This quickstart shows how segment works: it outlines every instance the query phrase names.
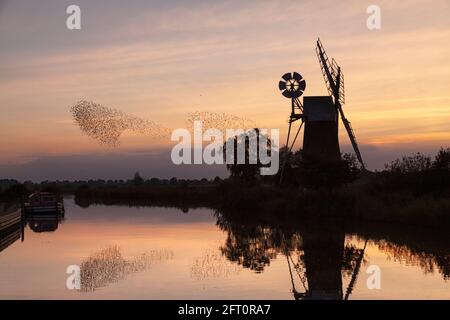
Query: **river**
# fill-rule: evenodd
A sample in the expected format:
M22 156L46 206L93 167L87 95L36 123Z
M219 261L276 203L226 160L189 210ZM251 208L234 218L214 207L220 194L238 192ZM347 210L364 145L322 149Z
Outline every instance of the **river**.
M400 235L374 227L345 231L315 226L295 227L287 229L255 224L247 224L220 216L210 208L191 209L187 212L174 208L91 205L86 208L78 207L72 198L65 198L66 212L64 218L28 219L22 231L12 230L18 235L12 243L3 247L0 253L0 299L7 299L347 299L450 299L450 250L448 236L430 230L423 236L414 231L403 231ZM4 232L0 237L8 237Z

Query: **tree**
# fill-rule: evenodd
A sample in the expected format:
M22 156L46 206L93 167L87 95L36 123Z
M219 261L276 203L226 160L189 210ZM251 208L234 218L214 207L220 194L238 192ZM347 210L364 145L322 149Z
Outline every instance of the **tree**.
M440 171L444 171L449 172L450 170L450 148L445 149L441 148L437 155L435 157L433 164L433 168L437 169Z
M245 183L251 183L255 181L256 176L260 174L260 169L264 166L261 162L259 157L261 136L260 129L256 128L245 133L236 136L226 141L223 148L224 152L224 159L226 160L227 148L233 148L233 152L234 158L232 159L232 163L227 163L227 168L230 172L230 177L235 180ZM267 146L264 146L268 155L270 155L272 142L267 136L264 136L267 141ZM238 149L244 150L244 163L240 163L238 155ZM251 163L251 159L256 160L255 163ZM256 143L256 146L252 145Z
M363 169L361 164L354 153L344 153L342 156L342 160L346 162L347 164L350 176L350 180L352 181L361 173Z
M144 183L144 179L141 177L139 172L136 172L134 175L134 177L132 181L135 186L140 186Z

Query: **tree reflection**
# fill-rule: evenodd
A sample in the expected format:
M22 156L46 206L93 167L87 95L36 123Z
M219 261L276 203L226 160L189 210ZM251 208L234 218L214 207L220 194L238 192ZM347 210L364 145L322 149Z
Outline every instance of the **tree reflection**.
M384 240L379 242L379 246L380 250L386 253L388 257L393 259L397 261L403 262L409 265L419 266L426 274L433 273L437 270L441 273L444 279L446 280L450 279L450 254L431 254L426 252L420 251L416 251L407 247L403 245L395 245Z
M236 262L246 268L248 268L256 272L262 272L266 266L270 264L270 259L275 259L278 251L278 247L274 238L276 237L275 230L260 226L256 226L248 228L244 226L240 228L235 228L235 230L228 232L227 238L224 245L220 249L223 255L232 262Z

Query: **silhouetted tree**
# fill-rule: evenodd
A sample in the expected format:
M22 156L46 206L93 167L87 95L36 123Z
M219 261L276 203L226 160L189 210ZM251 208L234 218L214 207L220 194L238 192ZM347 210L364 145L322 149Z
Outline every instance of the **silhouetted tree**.
M439 170L449 172L450 170L450 148L445 149L441 148L434 160L433 165L434 168Z
M135 186L140 186L144 183L144 179L141 177L139 172L136 172L132 181Z
M264 165L260 162L259 153L261 134L259 129L255 127L255 129L234 137L225 142L223 149L224 151L224 158L226 160L227 148L233 148L233 152L234 156L233 163L227 163L227 168L230 172L230 178L245 183L251 183L255 181L256 176L260 174L260 170ZM244 153L244 163L239 163L238 154L238 150L243 147ZM267 136L267 148L266 152L270 155L272 142ZM256 148L251 148L251 142L256 143ZM256 159L255 163L250 163L251 159Z
M342 160L346 162L347 163L350 175L349 180L352 181L362 172L362 166L360 162L358 160L355 154L351 153L344 153L342 156Z

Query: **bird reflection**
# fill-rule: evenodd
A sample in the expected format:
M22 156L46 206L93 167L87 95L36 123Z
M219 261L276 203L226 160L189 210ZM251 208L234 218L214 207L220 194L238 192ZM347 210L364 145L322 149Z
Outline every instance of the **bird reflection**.
M82 262L80 267L81 285L81 291L87 292L92 291L123 279L128 275L146 270L155 263L173 258L173 252L169 250L154 250L134 256L130 258L125 258L119 246L112 246L95 252Z
M236 274L240 272L240 268L225 258L221 253L216 250L212 248L208 248L202 252L201 256L195 258L192 265L191 270L191 277L197 280L209 280L223 278L227 278L232 275Z

